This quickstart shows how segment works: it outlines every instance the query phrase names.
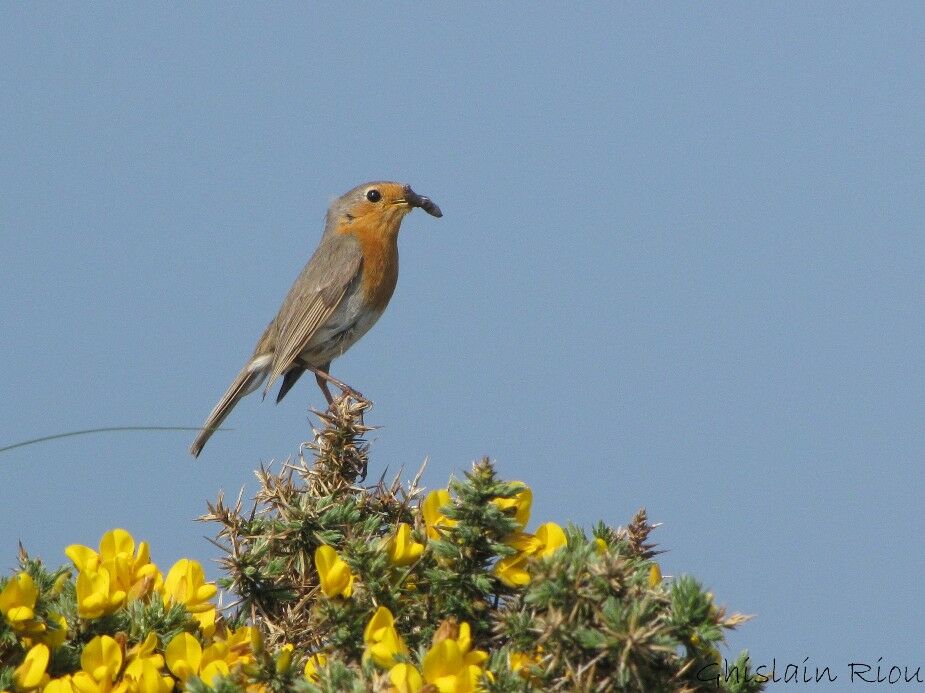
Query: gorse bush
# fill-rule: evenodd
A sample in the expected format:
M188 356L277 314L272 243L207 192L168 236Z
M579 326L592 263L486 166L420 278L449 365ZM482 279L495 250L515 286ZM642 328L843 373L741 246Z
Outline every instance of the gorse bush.
M692 577L663 580L650 535L653 527L641 509L624 529L597 525L591 532L546 522L529 531L532 490L522 482L502 480L487 458L445 488L425 493L419 478L363 485L369 454L363 417L369 403L344 396L321 418L322 424L300 456L273 473L262 467L257 473L261 489L246 510L241 495L231 507L220 496L202 519L219 525L216 542L223 549L221 586L235 602L221 611L215 605L216 585L208 583L198 562L182 558L164 574L151 561L149 547L120 528L106 533L97 549L72 544L65 552L72 566L52 571L21 551L18 570L0 584L0 690L68 692L268 691L519 692L542 691L757 691L763 677L748 676L744 652L736 663L739 676L722 677L720 647L724 632L746 620L741 615L727 615Z

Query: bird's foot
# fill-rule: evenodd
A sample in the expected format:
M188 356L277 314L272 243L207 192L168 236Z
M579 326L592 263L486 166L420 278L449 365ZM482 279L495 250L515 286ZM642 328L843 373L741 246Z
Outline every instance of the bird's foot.
M370 401L361 393L349 386L345 386L341 388L345 394L350 396L359 401L364 402Z
M354 411L359 420L361 426L365 425L365 411L371 403L370 401L357 391L345 385L341 388L343 392L340 400L351 398L357 403L352 405L348 404L347 406ZM329 404L329 411L334 411L338 401L334 401ZM366 470L364 466L361 477L361 481L364 481L366 477Z
M319 385L324 393L329 405L333 404L333 399L326 385L329 383L341 390L343 394L351 396L360 401L368 401L362 394L347 384L331 375L326 370L310 365L306 364L305 368L313 372Z

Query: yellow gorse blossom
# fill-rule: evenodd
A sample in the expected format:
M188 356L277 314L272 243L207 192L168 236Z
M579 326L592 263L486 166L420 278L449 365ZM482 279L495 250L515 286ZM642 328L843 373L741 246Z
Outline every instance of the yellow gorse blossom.
M216 631L217 608L213 607L207 610L192 615L199 622L199 629L203 637L207 640L211 639L214 635Z
M104 568L109 574L113 590L123 591L132 599L143 596L149 592L159 580L160 576L157 566L150 562L150 548L147 542L140 542L136 550L135 541L131 534L125 530L118 528L105 533L100 541L99 552L82 545L71 545L64 551L80 572L96 572Z
M254 661L255 628L244 626L228 633L225 638L216 638L212 644L204 648L194 636L188 633L182 633L173 638L165 649L166 664L170 670L181 682L186 680L191 676L197 676L207 683L211 683L215 677L229 674L233 668L249 664Z
M21 572L7 582L6 586L0 593L0 611L14 629L19 630L18 625L31 620L34 616L34 610L38 596L38 591L31 576L25 572Z
M35 609L38 596L38 590L31 576L25 572L20 572L14 577L10 579L0 593L0 612L6 619L14 630L21 634L39 635L45 631L45 624L35 617Z
M77 578L76 587L78 614L83 618L92 619L113 613L125 603L127 593L112 587L110 576L105 567L96 572L80 571Z
M200 564L196 561L188 559L180 559L171 568L163 584L163 600L166 605L183 604L189 612L195 614L207 612L215 608L209 601L216 594L217 589L214 584L206 582L204 572Z
M525 552L518 552L516 554L499 559L494 568L493 573L506 585L510 587L521 587L530 583L530 576L527 570L527 565L530 554Z
M157 636L154 632L150 632L144 641L129 649L126 656L129 664L140 661L148 662L153 665L156 669L161 669L164 665L164 660L163 656L157 653L158 641Z
M44 693L135 693L135 691L143 691L143 693L150 693L145 689L132 688L128 682L121 682L116 685L109 681L98 682L88 673L84 671L79 671L74 674L53 679L42 689Z
M423 662L423 678L425 682L434 686L441 693L467 693L481 689L479 683L483 676L490 676L483 667L488 658L488 654L480 650L471 650L471 636L469 624L464 622L459 625L456 637L445 637L437 639L425 656ZM436 638L454 628L445 629L442 627L438 630Z
M553 522L547 522L539 527L536 531L534 535L537 541L537 545L533 550L532 555L544 557L550 556L559 549L567 545L567 538L565 533L559 525Z
M294 645L287 643L282 646L275 660L275 669L277 674L284 674L288 672L291 667L294 648Z
M258 629L248 626L242 626L235 630L228 631L221 636L215 638L214 644L219 644L225 647L223 658L231 667L253 663L255 659L254 654L260 647L260 638Z
M326 666L328 658L326 654L322 653L317 653L310 656L306 662L304 669L304 675L309 681L316 682L318 681L318 670Z
M24 661L14 670L13 677L17 690L28 691L38 689L49 681L46 672L50 656L50 649L45 644L37 644L30 648L26 654Z
M93 618L112 613L127 602L145 596L157 587L162 578L156 566L151 563L148 542L140 542L136 553L134 538L125 529L115 529L103 534L98 552L86 546L77 544L68 546L65 552L79 571L77 580L78 612L81 617Z
M173 678L163 672L165 663L163 657L156 652L158 642L156 634L151 632L142 643L138 644L129 650L127 654L128 663L123 674L122 679L129 691L137 691L141 693L168 693L173 689L174 683Z
M164 605L182 604L199 623L200 630L205 638L211 638L215 632L215 625L217 614L215 606L208 601L218 592L215 584L206 582L203 569L197 561L189 559L180 559L171 568L160 590Z
M23 638L24 644L28 646L39 643L45 644L53 651L65 643L67 638L68 630L68 625L64 616L54 612L49 612L46 619L46 623L41 627L42 632Z
M496 564L493 572L503 583L511 587L521 587L530 583L530 576L527 569L531 558L549 556L567 544L567 537L561 527L555 523L550 522L541 525L533 535L521 531L513 534L506 540L506 544L518 550L516 554L502 558Z
M171 672L183 683L192 676L200 677L206 684L211 684L216 677L230 674L231 667L225 657L228 653L228 646L215 643L204 650L198 640L189 633L180 633L171 640L165 651L166 663Z
M423 688L424 684L423 677L417 669L408 663L398 663L389 670L389 679L395 693L418 693Z
M117 681L124 659L122 648L115 639L107 635L95 636L86 644L81 655L81 670L73 674L51 680L42 691L52 693L169 693L168 682L172 686L173 680L168 676L166 682L149 659L148 663L157 679L152 679L143 675L144 664L129 665L121 679Z
M364 630L364 640L365 648L363 656L364 661L370 659L381 668L391 668L395 663L396 656L401 655L407 656L408 650L406 645L394 626L394 618L390 610L383 606L379 606Z
M516 549L520 552L531 554L535 553L540 547L540 541L535 535L522 531L518 531L506 537L504 541L506 545Z
M497 498L493 499L492 503L503 510L510 511L518 526L518 530L522 530L528 525L532 504L532 490L522 482L517 481L511 483L521 488L514 496L507 498Z
M127 666L122 678L122 685L128 693L170 693L174 687L174 679L170 676L165 674L148 659L132 662Z
M323 593L329 597L341 596L349 598L352 593L354 577L348 565L340 557L332 547L325 545L321 545L316 549L314 559L319 575L320 585Z
M529 654L524 652L511 652L508 657L508 663L511 670L525 677L529 675L529 667L533 666L537 664L537 659Z
M392 564L399 566L404 566L414 563L421 555L424 549L424 545L413 540L411 536L411 527L405 522L399 524L394 535L387 540L385 547Z
M199 673L202 662L202 646L190 633L180 633L169 642L165 651L167 665L170 670L180 681L184 681L191 676Z
M76 689L73 687L72 682L73 677L69 674L64 676L50 680L42 689L43 693L74 693Z
M541 665L542 649L540 646L535 653L521 652L510 652L508 656L508 664L511 670L520 676L536 685L541 684L531 671L532 668Z
M428 493L421 504L421 511L424 519L428 537L432 539L441 539L441 534L440 530L455 526L458 522L448 518L441 512L441 508L453 504L448 489L438 489Z
M91 676L96 683L111 683L115 678L122 667L123 655L121 647L115 639L107 635L95 636L84 648L81 655L81 669Z
M57 613L49 612L45 621L38 617L35 612L38 595L38 590L32 577L27 572L21 572L8 581L4 588L0 592L0 613L23 639L23 644L28 648L40 643L47 645L52 651L62 645L67 635L67 624L65 618ZM55 584L60 581L60 576ZM64 573L62 577L68 577Z

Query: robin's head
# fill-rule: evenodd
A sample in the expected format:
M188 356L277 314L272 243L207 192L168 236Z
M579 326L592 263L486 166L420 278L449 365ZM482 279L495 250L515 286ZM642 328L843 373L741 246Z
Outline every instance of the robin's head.
M356 187L333 202L328 213L328 223L340 228L365 227L372 224L384 231L396 231L403 217L417 206L435 217L442 217L442 212L429 198L416 194L409 185L392 182L371 182Z

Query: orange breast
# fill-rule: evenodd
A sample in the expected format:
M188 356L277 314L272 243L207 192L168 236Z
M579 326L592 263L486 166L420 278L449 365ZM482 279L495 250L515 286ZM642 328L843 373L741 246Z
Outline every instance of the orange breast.
M392 224L378 224L374 226L365 224L358 224L349 229L350 233L354 234L360 243L363 256L363 273L361 287L368 305L374 310L382 312L387 305L394 291L398 276L398 249L397 240L400 217L392 230Z

